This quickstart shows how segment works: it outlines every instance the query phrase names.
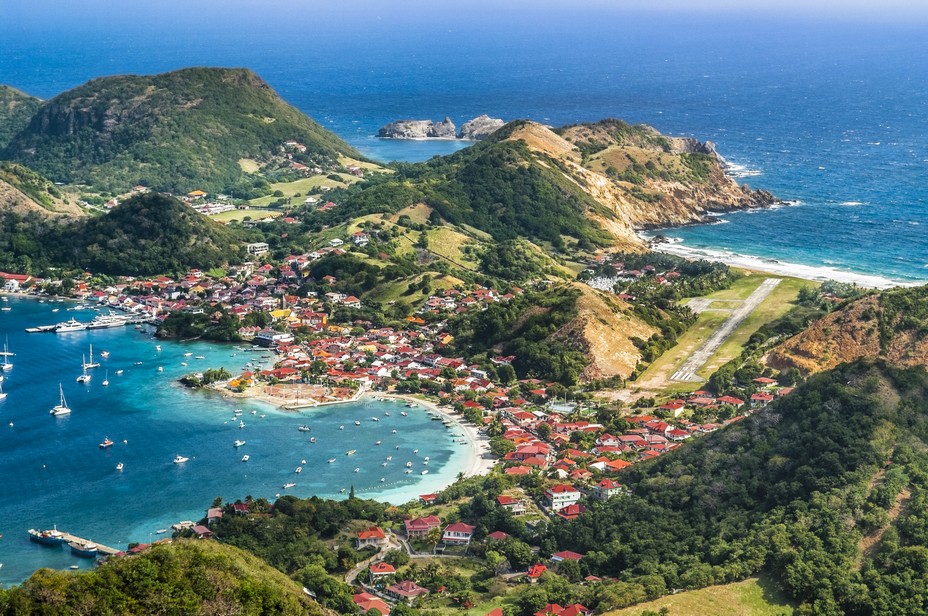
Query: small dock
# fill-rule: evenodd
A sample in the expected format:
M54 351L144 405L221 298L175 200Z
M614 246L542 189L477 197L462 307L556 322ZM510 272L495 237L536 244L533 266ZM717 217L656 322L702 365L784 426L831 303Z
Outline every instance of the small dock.
M63 531L59 531L66 542L74 542L80 544L92 543L96 545L99 553L106 555L113 555L123 551L121 550L106 546L88 539L83 538Z

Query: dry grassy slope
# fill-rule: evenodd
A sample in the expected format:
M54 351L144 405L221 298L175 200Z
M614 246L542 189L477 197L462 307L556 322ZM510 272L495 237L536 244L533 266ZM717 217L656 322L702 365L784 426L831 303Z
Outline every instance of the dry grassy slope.
M555 338L572 344L586 353L591 361L582 376L583 380L601 379L615 376L628 377L634 369L641 357L640 351L630 340L634 337L648 339L656 330L635 317L622 311L627 307L623 302L576 282L575 287L582 293L577 301L578 316L554 334Z
M79 216L84 214L78 206L66 204L60 200L56 200L51 210L38 203L19 190L0 178L0 211L11 210L18 214L23 215L33 212L45 216L56 216L60 215Z
M546 165L545 157L559 161L569 170L568 177L607 209L610 214L590 213L592 217L616 237L616 250L644 250L644 244L635 233L637 229L685 224L700 221L707 209L720 210L760 207L771 203L774 199L769 193L751 190L739 185L725 174L720 164L713 166L707 183L687 183L650 178L637 188L660 197L656 202L649 202L629 194L632 184L613 180L602 173L582 165L582 155L572 142L595 140L604 143L611 143L608 152L613 156L627 151L640 160L644 153L651 153L649 159L660 167L675 164L680 165L678 155L687 152L708 150L712 148L691 139L666 138L672 148L670 154L641 138L631 137L627 142L618 143L602 128L593 124L568 128L562 136L539 124L527 123L513 131L508 139L524 141L538 156L541 163Z
M885 351L881 348L878 321L874 316L880 309L880 295L874 295L859 300L811 324L807 329L784 342L768 355L768 363L777 368L795 367L808 374L830 369L842 363L865 357L880 357L900 366L928 365L928 337L920 337L912 330L897 330Z

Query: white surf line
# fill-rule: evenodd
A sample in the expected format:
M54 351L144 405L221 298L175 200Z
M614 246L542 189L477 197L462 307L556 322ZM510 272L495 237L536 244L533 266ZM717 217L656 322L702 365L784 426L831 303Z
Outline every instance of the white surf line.
M725 341L746 318L750 315L782 280L774 278L768 278L763 281L743 302L738 308L734 309L725 322L703 342L671 377L671 381L686 382L701 382L705 379L696 376L696 372L704 366Z

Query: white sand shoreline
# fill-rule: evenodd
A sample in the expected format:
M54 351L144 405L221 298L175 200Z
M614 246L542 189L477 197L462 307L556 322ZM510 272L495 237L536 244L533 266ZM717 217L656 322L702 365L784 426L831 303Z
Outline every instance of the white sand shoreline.
M367 392L361 397L382 398L388 398L416 404L438 414L444 418L453 421L455 426L461 428L465 438L468 442L471 453L471 459L466 469L461 469L465 477L469 477L488 474L498 461L489 453L489 438L475 426L458 415L451 415L434 402L411 396L376 392Z
M902 286L916 286L925 282L904 281L896 280L884 276L849 271L827 266L813 266L735 253L723 250L691 247L679 242L667 243L651 244L652 251L670 254L688 259L703 259L722 262L728 265L765 273L802 279L817 282L832 280L868 288L883 289ZM651 240L648 236L638 235L645 241Z

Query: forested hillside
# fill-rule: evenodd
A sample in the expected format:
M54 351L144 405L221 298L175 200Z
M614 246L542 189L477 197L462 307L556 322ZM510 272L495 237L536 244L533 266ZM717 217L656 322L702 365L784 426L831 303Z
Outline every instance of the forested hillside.
M0 152L0 157L24 163L55 181L87 185L98 191L120 194L139 184L156 190L182 194L195 189L217 192L233 190L245 177L239 159L267 159L291 139L307 148L301 156L306 163L329 165L341 155L360 156L342 140L282 100L264 81L247 69L191 68L153 76L126 75L96 79L59 95L39 106L26 126L20 130Z

